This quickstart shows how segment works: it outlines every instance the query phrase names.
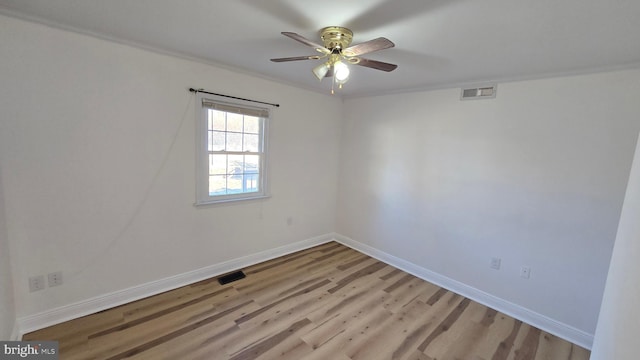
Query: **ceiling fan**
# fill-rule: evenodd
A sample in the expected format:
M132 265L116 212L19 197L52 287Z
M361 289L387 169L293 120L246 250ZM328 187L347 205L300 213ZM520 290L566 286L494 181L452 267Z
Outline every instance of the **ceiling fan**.
M286 62L291 61L327 59L327 61L316 67L312 70L314 75L321 81L324 77L334 77L334 81L332 84L332 94L333 92L333 83L337 83L341 89L343 84L347 82L349 78L349 69L347 64L358 65L388 72L395 70L397 65L379 61L367 59L359 56L376 51L393 47L395 46L393 42L383 37L378 38L355 45L350 46L353 36L353 32L348 28L336 26L331 26L320 29L320 36L324 45L316 43L298 34L291 32L282 32L282 34L315 49L320 55L301 56L270 59L274 62Z

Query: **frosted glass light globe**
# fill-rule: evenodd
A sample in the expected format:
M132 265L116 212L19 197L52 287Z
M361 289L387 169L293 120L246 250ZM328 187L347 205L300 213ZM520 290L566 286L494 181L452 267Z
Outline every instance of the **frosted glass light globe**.
M347 65L341 62L337 62L334 66L334 68L336 81L342 83L346 82L348 78L350 73L349 69Z

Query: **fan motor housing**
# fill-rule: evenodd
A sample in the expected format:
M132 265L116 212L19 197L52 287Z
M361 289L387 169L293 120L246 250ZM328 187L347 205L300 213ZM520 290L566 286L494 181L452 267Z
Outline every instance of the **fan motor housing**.
M320 35L325 47L332 50L337 49L343 49L347 47L351 44L353 36L353 32L349 29L344 27L334 26L329 26L331 27L326 27L320 30Z

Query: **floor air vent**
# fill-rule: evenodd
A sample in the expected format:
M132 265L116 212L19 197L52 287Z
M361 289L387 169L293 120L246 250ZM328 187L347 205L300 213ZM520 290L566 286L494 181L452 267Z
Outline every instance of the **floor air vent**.
M237 271L232 273L224 275L218 278L219 284L223 285L242 279L246 277L246 275L241 271Z
M497 90L497 84L492 86L487 86L472 88L463 88L461 92L461 100L480 99L484 99L495 98Z

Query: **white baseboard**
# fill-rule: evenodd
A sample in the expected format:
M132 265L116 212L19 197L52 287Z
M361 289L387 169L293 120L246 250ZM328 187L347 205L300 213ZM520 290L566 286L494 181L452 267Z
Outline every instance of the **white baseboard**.
M334 234L334 240L340 243L427 281L503 313L566 340L590 350L592 346L594 335L575 328L523 307L492 295L407 261L384 252L365 244L356 241L340 234Z
M15 330L16 336L57 324L111 308L157 294L207 279L265 261L335 240L333 234L326 234L320 236L242 257L223 262L185 273L132 287L67 305L17 319Z

